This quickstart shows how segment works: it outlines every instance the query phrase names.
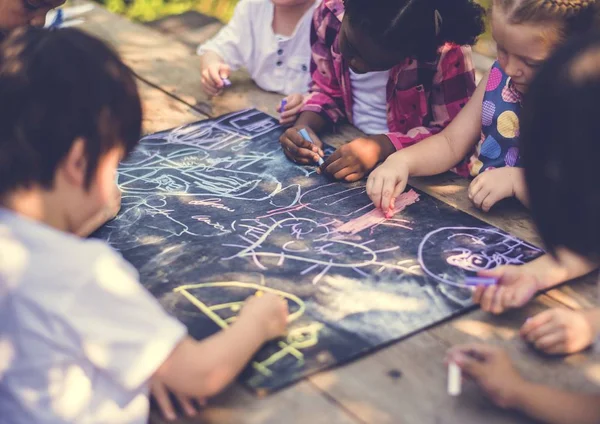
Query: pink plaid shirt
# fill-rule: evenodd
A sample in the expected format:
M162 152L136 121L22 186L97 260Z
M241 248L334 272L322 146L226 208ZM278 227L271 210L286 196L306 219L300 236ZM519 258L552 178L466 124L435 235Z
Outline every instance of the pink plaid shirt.
M397 150L406 147L441 131L455 117L468 101L475 89L475 76L470 47L463 47L447 44L440 49L437 59L433 62L421 62L410 58L391 69L387 89L387 121L390 133L386 134ZM311 67L312 80L309 92L302 110L316 112L335 123L346 118L352 124L353 97L348 65L344 61L339 48L339 33L344 12L343 0L325 0L315 11L311 33L312 54Z

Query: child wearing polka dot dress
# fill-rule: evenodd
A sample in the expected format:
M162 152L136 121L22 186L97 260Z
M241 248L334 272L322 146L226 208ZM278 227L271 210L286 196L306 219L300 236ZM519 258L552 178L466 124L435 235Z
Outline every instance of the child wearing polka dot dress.
M392 155L368 177L367 191L374 204L385 212L392 208L396 197L403 191L410 176L425 176L439 174L458 166L459 174L474 177L467 194L475 206L487 212L500 200L514 196L527 206L528 200L519 151L519 119L523 98L538 69L556 48L571 38L592 32L600 12L600 0L493 0L491 16L492 35L497 43L498 59L487 76L483 79L470 100L453 121L442 131L418 144L401 150ZM462 165L467 157L467 169Z

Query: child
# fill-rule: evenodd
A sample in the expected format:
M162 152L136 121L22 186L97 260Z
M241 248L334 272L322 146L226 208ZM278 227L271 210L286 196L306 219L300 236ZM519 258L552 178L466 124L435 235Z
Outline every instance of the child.
M596 169L599 150L597 140L597 100L600 95L600 39L597 35L591 39L572 42L562 48L544 64L529 90L522 114L522 126L521 139L526 179L533 215L546 246L554 255L559 247L569 249L592 262L600 260L600 190ZM456 362L467 376L474 380L499 406L519 410L539 421L551 423L600 423L600 396L596 394L571 393L547 387L524 380L513 367L506 353L494 347L476 344L456 347L449 352L449 361ZM595 325L600 324L596 310ZM560 333L549 336L560 338Z
M374 6L372 0L327 0L315 12L311 38L313 57L311 68L313 81L310 93L294 126L286 131L279 140L288 159L301 164L314 164L323 156L322 143L317 136L327 126L346 119L369 136L354 140L343 146L328 158L319 170L337 179L349 181L359 180L394 151L404 148L440 131L453 119L467 102L476 87L470 48L459 46L473 44L483 29L483 10L470 0L381 0ZM313 139L314 145L303 139L298 131L306 128Z
M63 4L66 0L0 0L0 43L8 32L22 26L43 26L45 22L45 18L48 11Z
M101 42L75 29L48 30L31 28L11 34L0 47L0 167L0 409L4 421L16 424L38 422L78 422L147 423L149 378L183 396L203 398L219 392L241 370L264 341L281 334L286 326L287 304L275 296L256 297L247 302L232 327L200 342L187 337L185 327L167 314L139 282L135 269L102 241L80 239L73 234L112 200L115 174L119 160L135 147L141 131L141 106L132 72Z
M470 160L469 167L471 176L476 177L470 185L468 195L476 206L487 212L499 200L514 196L527 205L527 199L518 145L521 99L537 70L554 48L572 36L593 31L600 14L600 2L586 0L492 0L491 31L498 46L498 60L488 75L480 84L473 97L452 123L442 132L413 147L397 152L370 175L366 190L376 206L388 212L395 198L404 190L409 176L425 176L437 174L447 171L458 164L471 152L476 149Z
M213 39L198 47L198 54L202 56L202 83L204 91L211 96L219 95L224 88L232 69L246 68L257 85L262 89L287 95L284 108L277 107L281 115L281 124L286 125L292 123L299 112L303 99L302 93L306 92L309 82L310 45L309 40L310 24L314 9L321 0L241 0L236 7L232 19Z

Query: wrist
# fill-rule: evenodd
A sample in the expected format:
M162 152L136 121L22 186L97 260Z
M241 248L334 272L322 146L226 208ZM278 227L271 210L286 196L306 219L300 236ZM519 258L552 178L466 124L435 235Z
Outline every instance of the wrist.
M242 334L251 335L253 339L258 340L261 344L269 340L268 324L265 318L259 313L252 313L248 314L241 314L232 326L237 328Z
M507 406L511 409L522 411L526 410L529 400L533 395L534 397L537 390L537 385L519 376L519 380L515 382L514 386L512 388L513 392L510 399L509 403Z
M393 144L390 139L387 135L377 135L369 137L373 140L378 144L379 148L379 163L384 161L393 154L396 150Z

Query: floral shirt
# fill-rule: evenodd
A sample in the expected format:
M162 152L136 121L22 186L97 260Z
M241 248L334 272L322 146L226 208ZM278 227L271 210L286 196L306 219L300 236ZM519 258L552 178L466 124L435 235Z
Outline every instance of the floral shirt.
M459 112L465 106L475 89L475 75L470 48L448 44L440 48L436 59L430 63L409 58L392 68L387 86L387 120L390 133L386 134L397 149L404 148L441 131ZM342 57L339 46L339 33L344 13L343 0L324 0L315 12L311 32L312 58L310 71L312 75L311 87L302 110L315 112L335 123L345 119L352 123L352 96L349 67Z

